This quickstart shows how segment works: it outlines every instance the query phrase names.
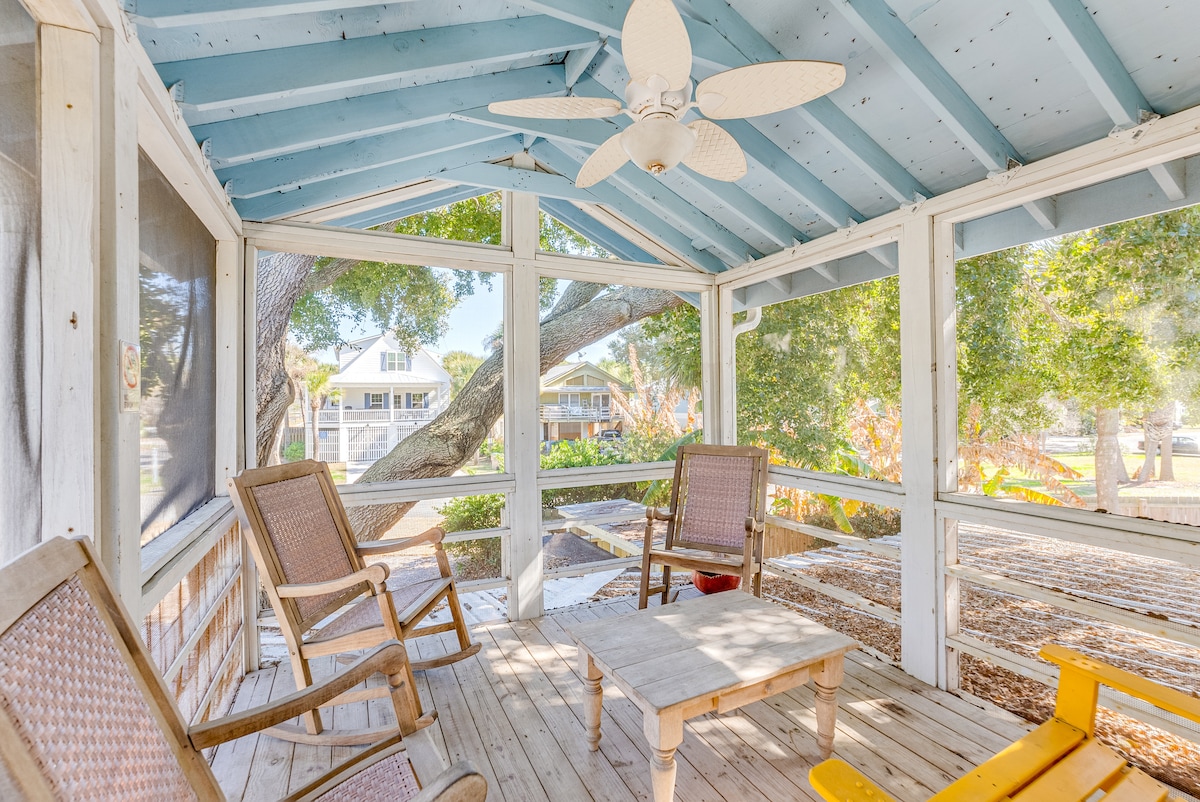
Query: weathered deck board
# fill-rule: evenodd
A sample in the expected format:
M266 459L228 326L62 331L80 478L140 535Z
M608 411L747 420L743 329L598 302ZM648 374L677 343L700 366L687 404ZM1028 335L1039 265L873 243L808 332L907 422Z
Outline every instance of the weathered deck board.
M484 645L479 654L453 666L416 673L423 704L438 710L439 721L421 735L423 749L474 762L490 780L489 800L499 802L600 800L606 802L650 799L648 752L638 710L614 688L605 686L601 751L588 752L582 718L582 686L574 644L564 628L572 622L624 614L635 608L631 600L620 599L561 610L534 621L492 623L475 627L475 637ZM847 679L840 694L835 753L874 776L901 800L920 798L948 783L950 777L1030 729L1026 724L995 709L984 710L963 699L933 689L864 655L852 653L846 663ZM701 801L816 799L807 781L807 770L817 759L813 694L807 687L774 696L726 715L708 715L689 721L678 755L677 798ZM354 752L351 748L325 749L294 747L274 739L252 737L217 749L213 767L231 801L269 799ZM294 689L288 666L254 672L244 682L234 708L238 711ZM389 713L374 702L340 707L333 712L333 723L344 726L378 725ZM442 652L448 647L437 636L412 643L417 656ZM332 658L320 670L335 670Z

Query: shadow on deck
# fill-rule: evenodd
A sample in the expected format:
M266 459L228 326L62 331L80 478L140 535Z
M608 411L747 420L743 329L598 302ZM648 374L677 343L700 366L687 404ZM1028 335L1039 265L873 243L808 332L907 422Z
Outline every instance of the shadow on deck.
M469 759L489 778L489 800L512 802L650 799L649 755L638 710L606 681L600 752L588 752L582 719L582 683L574 644L563 628L574 622L625 614L636 609L636 600L624 598L557 610L537 620L480 624L472 631L483 647L478 655L455 665L417 673L417 681L425 709L437 709L439 720L409 741L417 771L429 777L441 760ZM996 708L985 708L922 683L861 653L850 653L841 690L834 753L857 766L901 800L924 799L1029 730L1030 725ZM807 781L807 771L818 759L813 692L808 685L722 715L708 714L686 722L684 741L678 751L677 798L691 802L817 800ZM352 755L354 748L295 745L264 736L246 738L217 750L213 768L230 800L274 799ZM282 665L248 674L239 690L234 712L295 690L289 667ZM359 727L386 722L391 713L368 702L334 709L334 727ZM450 647L430 636L409 643L417 659ZM335 670L332 657L321 664L325 672Z

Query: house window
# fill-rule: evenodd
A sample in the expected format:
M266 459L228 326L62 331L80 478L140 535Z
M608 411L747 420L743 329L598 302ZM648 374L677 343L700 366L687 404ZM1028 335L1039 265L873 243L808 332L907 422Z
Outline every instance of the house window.
M384 402L385 394L381 393L369 393L370 409L384 409Z
M411 356L401 352L390 351L384 353L384 370L390 372L407 371L411 371Z
M610 394L606 393L593 393L591 397L592 406L598 408L608 408L610 405Z
M580 394L576 393L559 393L559 404L565 406L576 407L580 407Z
M423 393L411 393L411 409L426 409L426 394L422 392Z

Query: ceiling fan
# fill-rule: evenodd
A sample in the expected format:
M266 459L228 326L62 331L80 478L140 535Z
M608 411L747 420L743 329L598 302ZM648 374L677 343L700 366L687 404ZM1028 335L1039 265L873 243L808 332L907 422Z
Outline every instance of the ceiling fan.
M746 174L746 159L740 147L727 131L704 118L684 125L681 118L693 107L710 119L728 119L764 115L800 105L840 87L846 77L843 64L795 60L757 63L718 73L698 83L692 101L691 46L683 20L671 0L633 0L622 27L621 46L630 79L625 91L626 108L614 99L583 97L532 98L490 103L488 109L497 114L552 119L609 117L624 112L635 122L600 145L582 166L575 183L584 188L605 179L629 160L656 176L682 163L699 174L718 180L734 181Z

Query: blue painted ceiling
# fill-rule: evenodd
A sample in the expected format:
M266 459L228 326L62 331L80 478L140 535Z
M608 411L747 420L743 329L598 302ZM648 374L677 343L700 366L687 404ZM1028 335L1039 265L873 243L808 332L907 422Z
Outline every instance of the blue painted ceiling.
M730 67L782 58L844 62L848 78L840 90L796 109L743 121L721 121L748 154L749 172L735 184L711 181L680 167L656 178L628 164L599 185L579 190L571 181L593 148L629 121L625 118L573 121L520 119L487 113L491 101L543 95L621 96L628 77L621 59L620 29L630 0L547 0L526 2L417 0L374 5L345 0L125 0L139 37L244 219L267 221L294 218L363 227L494 189L526 189L543 195L545 207L630 258L647 260L649 253L582 212L597 203L700 269L718 271L984 178L988 174L1064 151L1155 115L1166 115L1200 103L1200 1L1173 0L676 0L691 37L696 81ZM523 150L545 171L535 176L501 165Z

